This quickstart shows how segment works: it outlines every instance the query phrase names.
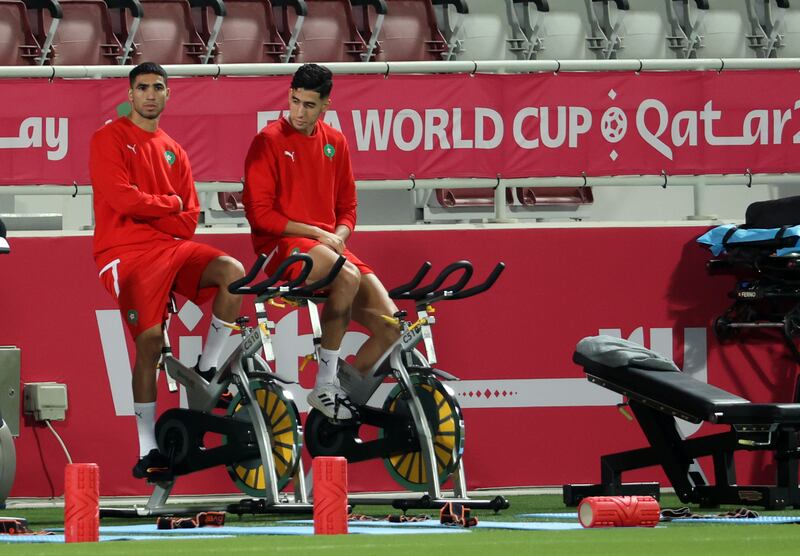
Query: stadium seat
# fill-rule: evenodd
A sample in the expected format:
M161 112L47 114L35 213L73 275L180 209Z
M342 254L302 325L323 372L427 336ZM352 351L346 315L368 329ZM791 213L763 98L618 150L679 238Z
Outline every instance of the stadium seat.
M362 61L374 61L376 56L380 51L379 39L384 20L388 11L386 0L350 0L357 29L366 43L366 50L361 56Z
M749 46L749 38L758 35L758 29L754 30L747 9L747 0L672 0L668 14L674 30L671 48L683 53L681 57L692 58L732 58L755 57L757 52Z
M751 18L756 20L760 28L760 35L752 39L757 56L766 58L779 57L800 57L800 2L787 0L748 0L748 11Z
M542 23L549 9L549 0L506 0L506 4L511 34L507 41L508 52L512 52L515 58L525 60L537 59L539 52L542 48Z
M518 203L524 207L532 208L557 207L564 208L592 204L593 198L591 187L583 186L579 187L522 187L506 190L506 204L513 204L515 195ZM444 208L487 207L494 207L494 188L482 188L460 189L435 189L435 197L440 206Z
M225 0L226 14L219 30L214 58L215 63L271 63L282 62L281 58L286 52L286 45L279 33L275 23L271 3L267 0ZM212 8L204 7L198 31L203 39L208 41L218 20Z
M675 56L667 47L667 23L666 2L662 0L631 0L630 9L621 23L620 34L622 41L619 49L616 54L617 59L655 59L674 58Z
M442 59L447 61L456 59L456 56L463 51L463 28L465 19L470 12L469 7L466 0L432 0L438 26L447 43L447 52L443 54ZM503 3L499 3L501 7Z
M123 10L123 17L120 22L125 44L132 38L133 46L131 60L133 64L150 61L162 64L176 64L199 63L207 59L209 52L207 46L201 39L194 26L191 8L188 0L140 0L140 7L143 13L137 29L135 25L136 19L131 10Z
M387 12L378 39L379 47L376 51L376 59L382 61L442 61L448 52L448 44L438 26L431 0L387 0ZM362 30L365 36L372 36L373 32L374 22L370 21L367 28Z
M58 28L63 17L63 12L60 3L56 0L23 0L28 10L28 20L30 25L30 29L40 46L41 53L35 60L36 65L44 65L50 58L52 54L52 47Z
M296 40L296 47L292 53L291 62L362 62L361 56L367 51L367 45L357 29L351 6L350 0L305 0L307 13L300 25ZM278 27L282 34L284 41L291 44L292 36L290 31L298 28L297 10L284 5L281 10L281 16Z
M512 59L516 57L508 47L508 42L512 37L512 32L507 11L507 3L496 0L469 0L469 14L466 18L463 25L463 42L458 54L458 59L471 60L493 60Z
M36 64L36 58L41 56L40 48L31 30L25 5L22 1L10 0L0 0L0 65L6 66L27 65Z
M122 46L122 53L117 62L124 65L130 63L136 47L134 42L143 16L143 9L139 0L104 0L108 8L111 15L112 27L114 34Z
M122 53L122 47L113 32L110 15L107 7L103 0L60 0L60 5L63 15L56 29L48 62L53 65L98 65L115 64ZM42 29L48 29L52 19L48 11L41 11Z
M585 59L594 57L588 49L587 40L591 32L585 0L559 0L555 2L550 2L549 9L542 19L540 35L541 41L541 48L538 54L537 59Z

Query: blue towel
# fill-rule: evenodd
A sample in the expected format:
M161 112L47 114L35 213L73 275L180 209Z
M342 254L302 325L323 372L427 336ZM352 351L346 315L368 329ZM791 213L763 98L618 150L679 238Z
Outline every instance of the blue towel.
M736 225L728 224L715 227L698 238L697 242L707 246L716 257L728 248L736 246L749 246L758 247L760 243L766 250L773 251L780 256L791 253L800 252L800 246L796 245L800 235L800 226L794 226L785 229L780 237L781 228L765 229L740 229Z

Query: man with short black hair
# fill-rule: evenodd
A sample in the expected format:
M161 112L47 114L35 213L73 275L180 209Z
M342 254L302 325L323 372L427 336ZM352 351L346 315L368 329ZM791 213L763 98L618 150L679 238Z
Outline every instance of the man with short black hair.
M188 240L194 235L199 215L199 205L188 157L180 145L159 128L159 121L170 94L165 70L159 64L145 63L134 67L129 74L131 113L105 125L92 136L90 152L90 172L94 196L95 227L93 252L102 283L116 300L137 348L132 383L139 444L139 459L133 470L134 477L158 480L169 476L168 459L158 451L154 431L156 407L156 367L163 343L162 326L170 293L174 291L199 304L214 296L211 324L203 352L196 368L204 377L211 378L230 330L229 326L239 315L241 297L228 293L227 285L244 274L241 264L218 249Z
M398 310L371 268L360 260L347 248L346 243L355 227L357 199L348 146L343 134L320 119L331 104L332 74L328 69L315 64L304 64L294 74L288 94L289 114L265 127L253 140L245 162L245 179L243 201L251 230L251 237L256 254L267 254L266 272L271 273L290 255L297 252L307 253L315 263L307 282L318 280L327 274L340 255L345 255L347 261L330 288L321 316L322 334L315 387L308 396L308 403L331 419L350 420L354 409L336 380L341 343L351 318L368 329L371 335L356 354L353 365L364 374L399 336L398 329L383 319L382 315L392 315Z

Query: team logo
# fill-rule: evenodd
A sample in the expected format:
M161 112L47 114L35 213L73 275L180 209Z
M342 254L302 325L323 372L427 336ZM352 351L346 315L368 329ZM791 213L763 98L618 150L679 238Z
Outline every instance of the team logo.
M164 154L166 160L171 167L174 164L176 160L176 156L174 152L167 150Z
M330 159L334 158L335 152L335 148L330 144L326 144L323 149L324 154Z
M127 320L132 324L137 324L138 320L138 313L135 309L131 309L127 311Z

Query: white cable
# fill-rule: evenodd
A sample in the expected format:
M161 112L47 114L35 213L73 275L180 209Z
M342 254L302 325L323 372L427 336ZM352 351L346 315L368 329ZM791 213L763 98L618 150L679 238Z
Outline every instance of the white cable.
M53 427L49 419L43 420L47 426L54 435L63 449L65 453L68 463L71 464L73 463L72 459L69 453L65 444L60 436Z

